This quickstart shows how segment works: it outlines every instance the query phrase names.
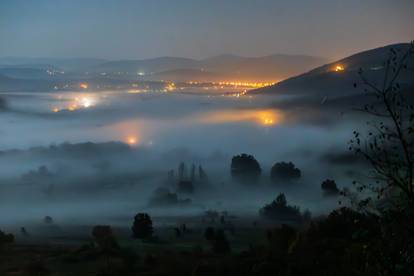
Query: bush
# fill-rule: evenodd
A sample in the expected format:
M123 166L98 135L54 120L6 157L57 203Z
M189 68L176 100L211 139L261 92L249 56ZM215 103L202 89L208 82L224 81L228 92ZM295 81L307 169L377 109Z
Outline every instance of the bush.
M151 217L147 214L145 213L138 213L134 218L134 222L132 227L133 237L137 239L147 239L152 237L153 233L153 229Z
M261 169L260 165L256 159L252 155L242 154L233 157L231 164L231 173L232 177L238 181L245 182L256 182L259 178L261 174Z
M272 182L277 183L281 181L289 181L299 179L301 176L301 171L297 168L295 166L292 162L287 163L285 162L281 162L273 165L271 169L271 178Z
M291 206L287 204L286 196L282 193L277 196L276 199L259 210L259 214L264 217L269 219L278 220L293 220L298 221L303 219L302 215L298 206Z
M321 185L321 188L326 196L338 195L339 193L339 189L338 189L335 181L333 180L328 179L324 181L323 181Z
M102 225L98 225L93 228L92 233L93 236L99 248L104 251L111 251L109 250L119 249L119 246L116 240L111 227L110 226Z
M0 229L0 249L5 245L10 244L14 242L14 235L12 234L7 234L3 232Z

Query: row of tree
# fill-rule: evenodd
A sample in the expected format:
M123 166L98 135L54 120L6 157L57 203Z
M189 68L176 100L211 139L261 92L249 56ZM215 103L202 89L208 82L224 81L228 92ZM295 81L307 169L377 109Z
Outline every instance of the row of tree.
M231 174L234 179L239 182L246 183L254 183L258 181L262 173L262 169L259 163L254 156L243 153L244 154L237 155L232 158L231 165ZM274 164L271 169L270 174L271 181L277 184L285 182L293 181L301 178L302 172L291 162L280 162Z

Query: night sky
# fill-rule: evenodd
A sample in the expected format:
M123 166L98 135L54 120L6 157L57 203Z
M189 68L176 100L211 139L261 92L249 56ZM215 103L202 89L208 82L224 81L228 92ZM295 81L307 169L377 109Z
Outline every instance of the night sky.
M279 53L312 55L337 58L362 50L398 42L405 42L414 39L414 0L295 0L286 1L270 0L111 0L38 0L34 1L22 0L0 0L0 56L63 57L96 57L112 59L134 59L164 56L177 56L199 58L228 53L250 56L256 56Z

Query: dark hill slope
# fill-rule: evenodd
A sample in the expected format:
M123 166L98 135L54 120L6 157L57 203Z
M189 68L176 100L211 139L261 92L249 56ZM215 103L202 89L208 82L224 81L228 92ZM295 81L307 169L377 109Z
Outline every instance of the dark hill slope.
M291 94L329 96L342 96L351 95L360 92L353 89L353 84L361 82L358 72L361 67L364 70L366 77L376 82L382 81L384 74L384 63L387 59L392 48L402 52L408 49L409 44L395 44L362 52L326 65L319 67L308 72L288 79L273 86L253 91L251 93L260 94ZM414 87L414 80L413 71L408 70L403 72L398 81L406 88ZM336 71L336 66L342 66L344 71ZM409 64L414 65L414 58L410 58Z

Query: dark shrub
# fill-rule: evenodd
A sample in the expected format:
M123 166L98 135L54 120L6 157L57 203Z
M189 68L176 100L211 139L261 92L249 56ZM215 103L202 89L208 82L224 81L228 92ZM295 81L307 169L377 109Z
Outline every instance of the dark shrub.
M300 210L297 206L292 206L288 205L285 195L282 193L277 196L275 200L261 208L259 212L261 216L271 219L276 220L293 220L297 221L302 220L302 216Z
M348 208L344 207L340 209L332 211L326 219L320 221L309 228L307 235L312 239L320 239L325 238L354 240L355 241L379 235L379 221L377 216L360 213Z
M132 227L133 237L137 239L147 239L152 237L153 233L153 229L151 217L147 214L145 213L138 213L134 218L134 222Z
M116 240L111 227L110 226L102 225L98 225L100 226L95 226L92 231L92 234L99 248L104 251L108 251L116 249L119 249L119 246Z
M243 182L256 182L259 178L261 174L261 169L260 165L256 159L252 155L242 154L233 157L231 164L231 173L232 177L238 181Z
M301 171L297 168L295 166L292 162L288 162L288 163L284 162L280 162L273 165L271 169L271 179L274 183L278 183L282 181L289 181L299 179L301 176Z
M339 193L339 189L338 189L335 181L333 180L328 179L324 181L323 181L321 185L321 188L326 196L338 195Z
M12 234L7 234L3 232L0 229L0 250L4 245L9 244L10 244L14 242L14 235Z

